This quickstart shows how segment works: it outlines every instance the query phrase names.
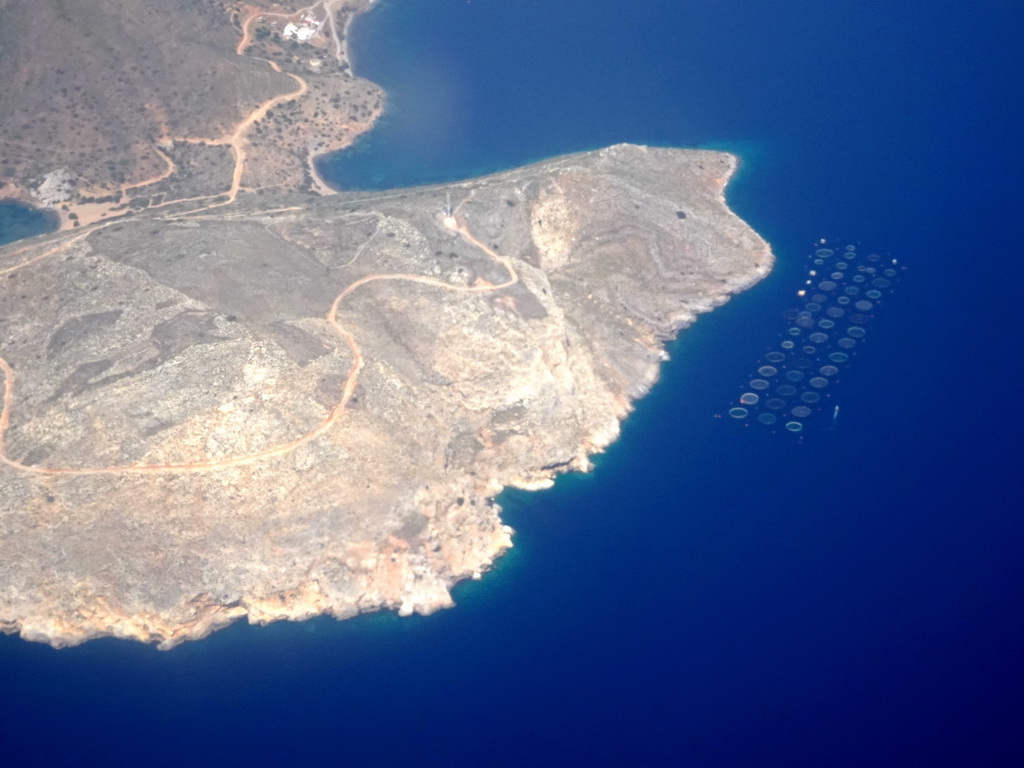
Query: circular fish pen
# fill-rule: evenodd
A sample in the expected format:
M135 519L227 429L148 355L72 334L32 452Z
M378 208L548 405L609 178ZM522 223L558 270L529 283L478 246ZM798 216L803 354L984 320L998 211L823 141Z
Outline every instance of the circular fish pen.
M841 389L843 372L851 365L868 336L877 314L891 294L903 269L897 260L874 253L863 256L854 244L838 248L819 247L815 249L797 295L800 303L781 312L784 324L740 389L728 412L732 420L770 430L801 434L809 428L826 429L833 425L838 411L837 394Z

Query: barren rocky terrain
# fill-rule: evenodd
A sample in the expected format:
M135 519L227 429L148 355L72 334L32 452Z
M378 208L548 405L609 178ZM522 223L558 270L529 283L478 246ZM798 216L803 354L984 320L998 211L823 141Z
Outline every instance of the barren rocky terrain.
M726 207L723 193L737 160L724 153L620 145L453 185L327 197L267 195L200 212L153 211L0 249L0 373L4 385L0 446L0 629L61 647L108 634L172 647L242 617L258 622L323 614L345 617L380 608L426 613L451 604L449 589L457 580L479 576L512 542L493 499L503 487L543 488L558 472L588 469L588 457L616 439L620 422L657 379L665 342L697 317L765 276L773 261L768 245Z

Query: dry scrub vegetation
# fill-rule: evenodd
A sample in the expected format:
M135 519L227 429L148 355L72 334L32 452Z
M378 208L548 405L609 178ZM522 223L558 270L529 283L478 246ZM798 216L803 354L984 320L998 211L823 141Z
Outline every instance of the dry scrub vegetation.
M374 84L352 77L345 40L351 18L369 6L373 0L329 0L308 6L309 0L233 2L227 0L109 0L0 0L0 195L58 208L68 228L132 211L184 201L195 207L226 204L242 194L266 188L328 192L313 170L312 156L347 145L372 124L382 107L382 94ZM317 31L304 42L284 32L291 22Z

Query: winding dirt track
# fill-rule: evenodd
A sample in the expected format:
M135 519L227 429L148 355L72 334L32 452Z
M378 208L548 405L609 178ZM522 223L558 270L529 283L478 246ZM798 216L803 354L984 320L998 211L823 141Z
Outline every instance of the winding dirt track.
M251 57L264 62L277 73L284 74L296 81L298 87L293 91L273 97L259 105L235 126L235 130L218 138L198 137L163 137L166 141L186 143L200 143L210 146L229 146L235 160L230 188L223 192L195 197L166 200L162 203L147 205L148 210L186 203L213 200L218 201L184 213L180 216L225 206L234 202L241 190L246 164L246 135L253 124L264 118L269 111L279 105L303 97L309 90L307 82L298 75L284 71L276 62L258 57ZM241 25L242 37L235 49L236 55L245 56L245 51L252 42L251 25L259 17L290 18L300 14L309 13L322 6L330 21L328 25L338 60L342 62L345 51L337 33L333 18L340 0L326 0L301 9L293 14L279 13L268 13L258 10L251 11ZM120 195L155 184L172 176L177 170L176 164L158 145L155 150L166 163L165 171L150 178L121 187L118 191ZM99 215L82 218L85 224L99 223ZM63 222L65 228L71 228L71 220ZM107 207L104 212L108 214L114 209Z
M174 464L145 464L79 468L52 468L28 465L7 455L5 441L14 399L15 372L9 363L0 356L0 368L4 376L3 406L0 412L0 462L14 469L38 475L159 474L178 474L207 471L251 464L269 458L286 454L326 433L339 420L354 392L364 363L362 351L352 334L343 328L337 321L338 310L345 298L362 286L379 281L408 281L465 293L476 293L500 290L518 282L518 275L508 259L497 254L474 236L459 219L458 210L445 221L445 226L459 234L466 242L482 250L503 266L509 274L508 279L498 284L486 283L470 286L455 286L438 279L425 276L405 273L367 275L350 284L336 296L324 318L352 352L353 361L338 401L316 427L291 440L260 451L222 459ZM0 273L9 272L37 262L85 238L95 230L91 230L60 246Z
M0 277L9 274L43 260L76 244L84 240L100 227L85 231L70 239L25 261L0 270ZM15 256L28 250L30 250L35 246L27 246L13 252L11 255Z
M128 185L121 188L122 193L130 190L147 186L158 183L170 177L177 171L177 167L173 160L158 146L153 149L165 161L166 167L163 172L145 180Z
M519 277L508 259L497 254L474 236L460 220L458 208L444 222L444 226L458 233L466 242L488 254L505 268L510 277L500 284L485 283L472 286L455 286L434 278L412 274L372 274L355 281L338 294L326 314L327 321L352 352L353 361L338 401L316 427L291 440L257 452L213 460L172 464L143 464L79 468L52 468L29 465L7 455L5 439L10 423L15 391L15 372L9 362L0 356L0 369L4 377L3 404L0 413L0 463L17 470L38 475L87 475L141 473L186 473L207 471L245 465L288 453L328 432L339 419L353 394L364 364L362 351L352 334L337 322L337 313L343 300L360 287L376 281L408 281L459 292L474 293L499 290L517 283ZM232 133L217 139L182 138L176 140L231 147L236 161L231 186L227 192L204 197L168 201L152 208L224 197L224 200L189 211L170 215L168 219L209 218L198 214L233 203L237 199L245 169L245 138L249 128L279 104L301 97L308 91L308 84L299 76L284 72L298 83L297 90L266 100L238 124ZM15 265L0 270L2 276L35 264L84 240L97 231L116 222L111 220L87 227L71 239ZM235 50L241 56L250 43L252 22L258 15L281 16L286 14L264 14L255 10L242 23L243 36ZM331 16L331 29L339 59L344 53L332 20L337 2L315 3L297 13L305 13L322 5ZM135 188L168 177L174 170L174 162L161 151L168 167L165 173L129 188ZM263 60L277 72L283 71L275 62ZM12 257L31 249L33 245L12 252Z
M166 201L152 208L221 197L226 198L218 202L172 216L176 218L182 218L204 211L228 205L235 201L242 186L242 181L245 172L246 154L245 146L247 133L254 123L264 118L269 111L281 104L301 97L308 92L308 85L304 79L292 73L284 72L276 62L266 61L275 72L286 74L298 83L297 90L276 96L264 102L239 123L231 134L214 140L191 138L178 139L178 141L197 143L201 142L211 146L229 146L235 159L231 185L227 191L213 195L195 198Z

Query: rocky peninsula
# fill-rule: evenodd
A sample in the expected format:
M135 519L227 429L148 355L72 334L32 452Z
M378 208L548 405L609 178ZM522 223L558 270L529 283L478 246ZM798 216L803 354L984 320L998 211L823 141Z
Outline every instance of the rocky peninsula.
M152 211L19 243L0 250L0 373L4 384L0 444L0 630L61 647L101 636L132 638L169 648L243 617L259 623L328 614L341 618L384 608L423 614L451 605L450 586L481 574L512 542L494 499L503 487L543 488L560 472L589 469L588 457L616 439L620 422L656 381L666 342L704 313L761 279L772 267L770 248L725 204L724 189L738 162L726 153L620 145L446 186L314 198L298 194L265 195L195 212Z

